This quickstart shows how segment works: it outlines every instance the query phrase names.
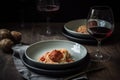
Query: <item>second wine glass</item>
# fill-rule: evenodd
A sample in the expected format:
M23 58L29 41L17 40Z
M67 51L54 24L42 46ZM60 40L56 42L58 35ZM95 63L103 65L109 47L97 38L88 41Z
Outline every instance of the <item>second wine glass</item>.
M37 8L38 10L46 13L47 14L46 17L47 15L46 19L47 23L45 24L47 24L46 29L46 33L47 35L51 35L53 33L51 28L49 27L51 27L50 24L50 16L51 18L50 14L55 15L51 13L57 11L58 11L60 7L60 4L58 0L38 0L37 4Z
M106 38L111 36L112 33L114 29L114 20L113 13L111 8L107 6L93 6L93 8L92 6L88 15L87 25L87 29L88 33L96 39L98 43L97 51L96 51L92 53L90 53L91 57L92 57L91 59L95 61L105 61L110 59L110 55L107 53L102 53L101 50L101 41Z

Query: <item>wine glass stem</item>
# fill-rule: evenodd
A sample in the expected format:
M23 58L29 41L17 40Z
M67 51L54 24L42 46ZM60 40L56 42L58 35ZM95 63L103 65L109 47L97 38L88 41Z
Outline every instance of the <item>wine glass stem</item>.
M47 30L46 33L49 34L51 34L50 23L50 18L51 17L47 16L47 28L46 26Z
M103 54L102 56L100 49L101 51L101 40L96 40L98 41L97 52L95 56L99 59L103 58Z
M47 28L49 26L50 22L50 18L51 17L47 16Z

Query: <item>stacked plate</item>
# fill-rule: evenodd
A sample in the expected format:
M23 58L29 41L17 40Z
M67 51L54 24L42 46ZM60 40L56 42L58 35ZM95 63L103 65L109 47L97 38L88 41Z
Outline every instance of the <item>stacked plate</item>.
M75 42L64 40L45 40L47 41L43 41L37 42L33 44L28 47L25 53L22 57L22 60L25 66L32 71L37 73L40 74L52 76L57 77L66 76L74 74L79 72L85 69L87 66L89 62L89 56L87 52L87 49L82 45ZM39 61L40 57L46 53L51 51L54 50L59 50L61 49L66 49L69 53L70 57L74 60L72 62L56 64L44 63ZM50 56L48 54L48 56L46 58ZM54 54L53 52L53 54L52 57Z
M63 35L69 39L76 42L88 44L96 44L97 42L94 38L89 35L89 33L87 33L86 26L86 21L88 20L84 19L76 19L78 20L74 20L67 22L64 26L63 31Z

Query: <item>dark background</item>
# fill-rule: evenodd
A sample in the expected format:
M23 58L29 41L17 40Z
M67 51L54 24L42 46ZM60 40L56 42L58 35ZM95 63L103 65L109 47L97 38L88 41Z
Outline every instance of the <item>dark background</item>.
M116 22L120 21L120 8L117 6L120 6L116 4L120 3L115 0L60 0L60 10L55 13L54 16L51 17L51 21L54 22L64 22L75 19L86 18L89 10L91 6L98 5L106 5L111 7L112 8L115 19ZM36 9L37 0L4 0L2 1L0 0L0 23L13 22L22 22L20 21L29 22L41 22L45 21L45 16L46 18L45 14L44 14L40 12Z

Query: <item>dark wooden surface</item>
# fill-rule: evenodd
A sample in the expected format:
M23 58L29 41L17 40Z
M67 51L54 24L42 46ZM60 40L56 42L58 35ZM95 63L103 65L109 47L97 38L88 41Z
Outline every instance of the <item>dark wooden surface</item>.
M102 45L102 52L107 53L105 54L110 54L111 56L110 60L106 62L103 63L103 65L107 68L103 69L105 70L99 71L88 73L88 76L89 80L119 80L120 68L120 62L119 64L120 58L120 35L119 37L120 31L119 32L120 28L120 24L118 23L116 23L115 26L115 28L113 36L107 41L103 44ZM10 24L3 24L2 23L1 28L6 28L12 30L20 31L22 34L22 42L27 44L31 44L38 41L42 40L55 39L62 39L69 40L61 34L61 30L64 24L65 23L53 23L50 25L54 27L51 28L58 33L56 35L48 36L44 36L40 34L43 34L43 28L45 28L45 24L43 23L27 23L23 26L25 27L20 27L20 24L8 23ZM24 80L24 78L22 78L20 74L15 67L14 62L13 64L12 53L8 53L2 52L0 49L0 80ZM96 45L92 45L82 44L83 45L87 48L89 53L90 53L94 50L96 49Z

